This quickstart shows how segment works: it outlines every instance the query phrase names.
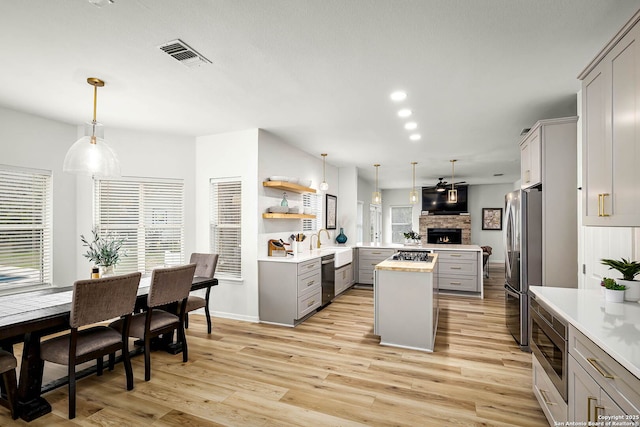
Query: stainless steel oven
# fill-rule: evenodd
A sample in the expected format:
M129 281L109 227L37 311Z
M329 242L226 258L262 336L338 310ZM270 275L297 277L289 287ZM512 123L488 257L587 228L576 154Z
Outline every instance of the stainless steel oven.
M547 375L565 401L567 401L568 383L568 360L567 323L553 312L550 308L544 306L541 302L536 300L534 295L530 295L530 317L531 321L530 334L531 332L530 343L531 349Z

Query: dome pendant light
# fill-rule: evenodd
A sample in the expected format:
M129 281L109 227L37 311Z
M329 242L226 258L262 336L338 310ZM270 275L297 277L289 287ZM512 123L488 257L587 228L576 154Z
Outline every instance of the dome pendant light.
M381 164L375 164L373 165L376 169L375 170L375 190L372 194L372 203L374 204L378 204L378 205L382 203L381 193L378 188L378 169L380 165Z
M410 204L416 204L418 201L418 192L416 191L415 182L415 169L417 162L411 162L412 166L412 189L410 192L409 196L409 200Z
M66 172L84 175L105 177L116 176L120 176L120 165L116 154L103 138L104 130L101 124L96 121L97 98L97 88L104 86L105 82L97 78L88 78L86 82L94 87L93 120L85 125L85 136L76 141L68 151L65 157L62 171Z
M457 191L454 186L454 165L456 161L457 160L450 160L450 161L452 165L452 179L451 190L448 191L448 196L447 201L450 203L457 203L458 198Z
M321 154L323 161L323 180L321 184L320 185L320 190L323 191L327 191L329 187L328 183L326 181L326 165L325 165L327 153L323 153Z

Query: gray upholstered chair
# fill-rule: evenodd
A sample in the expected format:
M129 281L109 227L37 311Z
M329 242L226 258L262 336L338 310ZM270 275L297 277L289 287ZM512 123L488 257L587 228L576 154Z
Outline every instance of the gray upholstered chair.
M75 418L76 408L76 388L75 365L96 359L98 368L98 375L102 375L103 356L121 350L126 374L127 391L133 389L133 376L128 347L128 335L129 321L135 305L141 273L133 273L125 275L113 276L100 279L79 280L74 283L72 304L70 314L70 333L43 341L40 352L42 360L68 366L69 394L69 419ZM107 326L98 325L80 330L78 328L112 319L120 316L123 327L120 332Z
M18 417L16 393L17 391L16 369L17 363L16 359L13 354L3 350L0 350L0 373L2 376L4 388L4 392L6 393L6 398L0 399L0 403L11 411L11 415L13 419L17 419Z
M153 269L151 283L147 300L147 307L143 313L137 313L131 317L129 336L139 338L144 341L145 372L145 381L149 381L151 374L150 361L151 342L152 338L171 333L177 329L178 340L182 345L183 361L188 362L188 352L186 339L184 331L184 321L186 301L189 294L197 264L190 264L174 267ZM174 303L178 303L177 315L167 310L161 309ZM117 329L121 329L123 322L119 320L110 325Z
M195 263L196 267L195 276L200 277L213 278L218 260L218 254L196 253L192 253L190 259L190 263ZM211 334L212 329L211 318L209 308L209 303L211 288L210 284L206 289L205 297L204 298L194 295L189 295L186 306L185 328L188 328L188 313L197 309L204 308L207 322L207 333Z

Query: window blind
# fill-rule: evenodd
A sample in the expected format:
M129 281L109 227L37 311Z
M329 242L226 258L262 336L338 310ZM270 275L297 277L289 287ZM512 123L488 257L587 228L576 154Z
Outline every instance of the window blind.
M180 180L125 179L99 179L95 180L95 223L101 235L110 232L126 239L123 245L126 256L121 256L116 268L118 273L139 272L150 272L154 267L178 265L184 263L184 183Z
M52 283L52 180L51 171L17 168L0 165L0 289L4 289Z
M303 219L302 231L316 231L321 228L322 220L322 198L320 195L312 193L305 193L302 195L303 207L307 207L311 208L312 212L317 217L314 219Z
M412 206L391 206L391 217L392 239L392 243L404 243L404 233L412 230Z
M237 178L229 179L211 179L210 184L210 251L219 255L216 271L216 277L241 278L241 181Z

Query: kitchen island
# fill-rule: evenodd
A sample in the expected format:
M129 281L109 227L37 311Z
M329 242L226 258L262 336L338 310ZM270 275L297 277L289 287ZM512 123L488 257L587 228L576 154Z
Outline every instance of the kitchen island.
M438 254L431 253L426 261L409 261L388 259L375 266L374 291L374 333L381 337L380 344L397 347L433 352L438 315L438 282L436 277Z

